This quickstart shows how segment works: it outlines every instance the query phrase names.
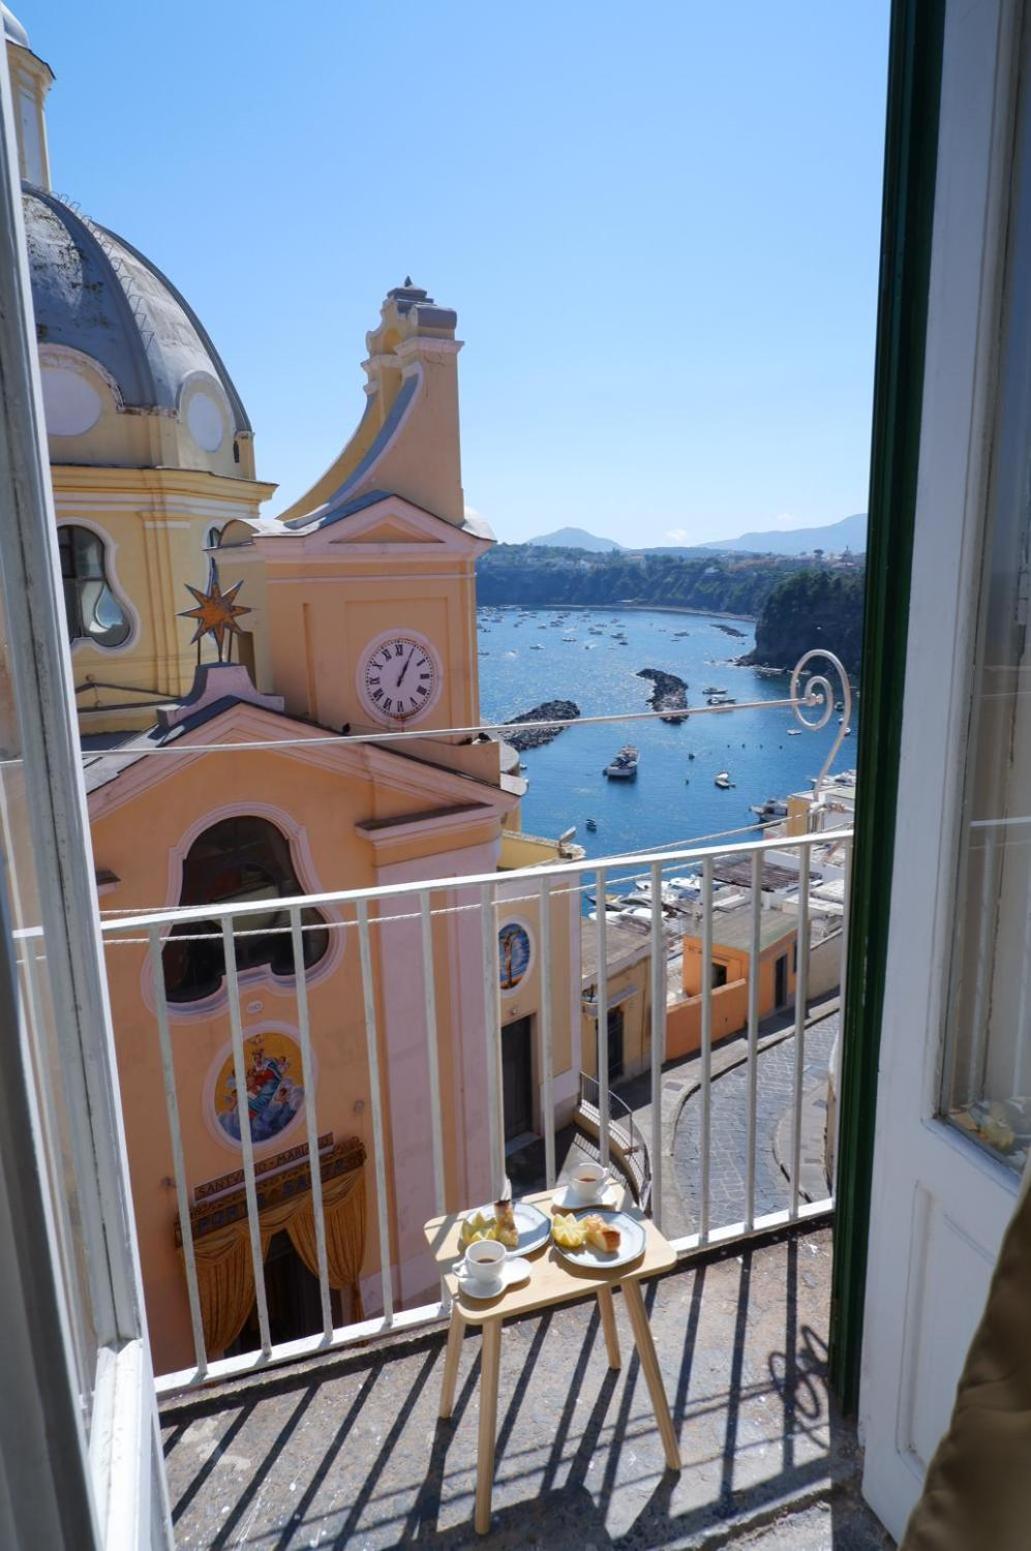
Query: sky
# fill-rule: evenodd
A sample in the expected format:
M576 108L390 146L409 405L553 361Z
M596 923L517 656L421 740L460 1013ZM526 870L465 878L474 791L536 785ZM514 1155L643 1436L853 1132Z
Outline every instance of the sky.
M53 187L146 253L192 302L226 363L255 426L258 475L281 486L265 511L272 516L309 487L347 441L362 411L364 341L387 290L407 275L459 315L463 475L466 501L511 543L572 524L635 546L722 540L748 530L823 524L866 509L886 78L888 0L706 0L519 0L292 0L179 0L173 8L154 0L15 0L13 8L57 78L47 103Z

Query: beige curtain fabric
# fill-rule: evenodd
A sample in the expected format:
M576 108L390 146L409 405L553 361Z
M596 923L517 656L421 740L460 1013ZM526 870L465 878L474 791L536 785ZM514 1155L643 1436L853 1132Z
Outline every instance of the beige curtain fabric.
M206 1349L210 1357L224 1352L241 1332L256 1298L247 1218L243 1218L225 1227L195 1237L194 1246ZM328 1271L329 1286L338 1291L351 1290L351 1319L364 1318L360 1289L360 1275L365 1246L366 1216L364 1170L359 1167L322 1183ZM299 1257L313 1276L319 1276L313 1204L310 1190L260 1209L261 1251L263 1260L274 1234L285 1228Z
M327 1269L330 1286L339 1292L350 1288L352 1303L351 1316L355 1321L364 1318L359 1279L365 1244L366 1212L364 1171L341 1176L323 1184L323 1202L326 1233ZM310 1192L303 1199L287 1226L293 1246L310 1272L318 1277L318 1265L313 1205Z
M990 1288L986 1309L973 1340L961 1377L950 1425L931 1462L922 1495L912 1514L899 1551L1027 1551L1031 1544L1031 1198L1026 1187L1005 1237Z
M253 1268L246 1220L196 1239L194 1245L199 1294L206 1347L209 1354L220 1354L236 1339L245 1324L255 1297ZM262 1245L263 1255L267 1245L265 1240Z

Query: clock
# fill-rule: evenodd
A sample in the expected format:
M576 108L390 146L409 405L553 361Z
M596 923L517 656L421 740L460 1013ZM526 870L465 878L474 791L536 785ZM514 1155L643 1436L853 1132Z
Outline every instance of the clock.
M375 719L388 723L416 721L437 701L441 685L441 675L435 651L427 640L414 632L390 631L379 637L367 646L360 660L358 672L358 689L365 707Z

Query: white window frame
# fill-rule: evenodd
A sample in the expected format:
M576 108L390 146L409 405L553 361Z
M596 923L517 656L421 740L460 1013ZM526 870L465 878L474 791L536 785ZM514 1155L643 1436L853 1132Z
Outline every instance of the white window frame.
M0 1543L80 1551L172 1547L104 968L67 639L25 237L10 79L4 50L0 88L0 500L5 519L2 588L10 673L17 707L48 986L65 1069L76 1073L79 1102L70 1106L83 1244L99 1347L88 1438L79 1408L66 1287L58 1271L56 1238L30 1051L33 1030L19 1001L4 879L0 896L0 1043L22 1120L10 1102L0 1114L11 1125L0 1128L0 1222L11 1231L0 1259L0 1308L4 1315L4 1402L0 1410Z

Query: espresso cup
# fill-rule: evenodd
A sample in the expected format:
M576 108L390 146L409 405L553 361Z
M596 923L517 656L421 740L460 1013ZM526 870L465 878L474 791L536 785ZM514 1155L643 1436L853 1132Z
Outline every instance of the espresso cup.
M575 1192L585 1198L594 1198L601 1194L609 1180L608 1170L601 1164L589 1160L575 1166L571 1172L571 1183Z
M479 1240L469 1245L465 1252L465 1264L467 1272L471 1279L478 1282L489 1283L498 1279L507 1253L505 1246L495 1240Z

